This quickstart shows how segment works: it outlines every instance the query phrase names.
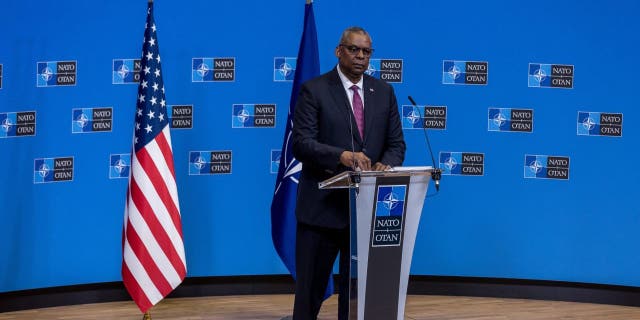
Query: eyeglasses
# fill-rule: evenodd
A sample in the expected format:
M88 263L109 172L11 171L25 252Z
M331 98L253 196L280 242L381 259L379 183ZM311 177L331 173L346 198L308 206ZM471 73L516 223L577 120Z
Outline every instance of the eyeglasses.
M361 50L362 52L364 57L370 57L374 50L373 48L362 48L354 45L340 44L338 45L348 50L347 51L350 55L356 56Z

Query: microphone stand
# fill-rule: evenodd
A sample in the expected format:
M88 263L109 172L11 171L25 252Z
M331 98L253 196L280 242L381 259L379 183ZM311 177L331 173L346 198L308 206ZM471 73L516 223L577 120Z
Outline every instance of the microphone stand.
M354 186L356 194L356 197L359 193L359 183L361 182L361 178L355 157L355 151L353 135L353 128L351 115L352 111L348 109L349 121L349 125L351 142L352 160L353 163L352 168L353 169L351 173L350 174L350 181Z
M426 127L422 123L423 131L431 158L433 167L433 171L432 172L431 177L435 184L436 192L439 192L440 182L441 177L442 169L436 166L434 157L427 132ZM424 114L420 110L416 103L410 95L408 98L414 107L416 107L420 113L421 120L424 120Z

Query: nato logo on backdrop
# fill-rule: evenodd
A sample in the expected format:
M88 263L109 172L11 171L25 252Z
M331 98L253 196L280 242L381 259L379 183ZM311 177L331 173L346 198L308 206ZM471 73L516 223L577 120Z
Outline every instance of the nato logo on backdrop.
M127 178L129 177L131 162L131 156L130 152L125 154L110 154L109 171L109 179L116 179Z
M443 169L442 175L459 175L480 176L484 176L484 153L458 152L440 152L439 159L439 167Z
M62 157L58 158L38 158L34 159L34 173L33 178L34 184L35 184L70 181L73 181L74 157Z
M365 72L366 74L371 76L385 81L389 83L402 83L403 73L403 59L370 59L368 68Z
M232 150L224 150L222 151L190 151L189 156L189 175L202 175L225 174L232 174Z
M12 112L0 113L0 138L16 137L35 136L36 132L36 111L27 111L25 112Z
M107 132L112 131L113 115L112 108L108 107L103 108L76 108L72 109L72 133L84 133Z
M37 62L37 87L69 86L76 86L77 66L77 61L48 61L46 62Z
M488 80L488 61L467 61L447 60L443 60L442 84L474 85L486 85Z
M234 57L230 57L226 58L192 58L192 82L231 82L235 81L236 62Z
M280 149L272 149L270 155L270 173L274 174L278 174L279 168L281 157L281 153L282 153Z
M509 132L526 132L531 133L533 129L533 110L531 109L496 108L488 108L488 131Z
M140 79L140 75L141 65L140 59L113 59L112 76L112 84L138 84Z
M401 246L403 222L407 192L407 185L379 185L376 194L374 225L372 232L372 247L397 246Z
M295 73L297 62L297 57L274 57L274 81L277 82L293 81Z
M275 127L276 108L276 104L232 104L232 128L271 128Z
M574 80L574 65L551 64L529 63L528 76L528 86L531 87L558 88L572 89Z
M169 118L170 128L175 129L193 129L193 105L170 105L166 107Z
M622 133L623 113L590 112L578 111L577 130L577 135L598 136L606 136L621 137Z
M529 155L525 155L524 172L524 178L541 179L552 179L569 180L569 167L570 161L569 157L563 156L537 155Z
M437 129L444 130L446 129L447 115L447 106L424 106L402 105L402 125L403 129Z

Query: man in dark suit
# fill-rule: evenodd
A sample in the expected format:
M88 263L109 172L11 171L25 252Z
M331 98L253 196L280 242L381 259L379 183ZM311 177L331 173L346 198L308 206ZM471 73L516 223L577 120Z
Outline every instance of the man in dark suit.
M385 170L402 164L406 147L403 136L396 98L392 87L387 83L364 74L368 67L370 57L373 52L371 38L365 30L359 27L352 27L345 30L335 51L339 64L329 72L303 84L295 108L293 130L293 154L303 165L298 187L296 214L297 220L296 251L296 287L293 320L316 319L322 303L328 280L331 276L334 262L340 251L339 320L346 320L348 315L349 253L349 204L347 189L329 190L318 190L318 183L345 170Z

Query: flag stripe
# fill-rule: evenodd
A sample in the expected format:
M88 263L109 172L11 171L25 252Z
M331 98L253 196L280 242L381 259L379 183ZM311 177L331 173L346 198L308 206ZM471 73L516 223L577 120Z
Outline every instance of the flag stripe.
M148 310L152 305L151 301L147 297L145 292L138 283L138 282L132 274L129 269L130 262L126 264L123 264L122 271L122 275L124 284L127 290L132 297L134 301L138 306L140 310Z
M134 253L128 242L125 242L124 251L124 256L126 264L123 270L126 269L130 274L133 279L132 283L127 283L127 285L133 283L140 288L140 292L132 295L134 299L144 296L152 305L161 300L162 296L153 283L148 274L144 270L143 266Z
M172 156L171 138L169 132L170 130L168 126L156 137L156 142L161 150L164 157L166 165L168 169L168 173L170 173L172 178L175 183L175 175L174 164ZM177 192L174 196L172 193L172 198L177 199Z
M182 276L185 272L184 261L181 260L182 256L175 249L182 247L182 240L174 225L167 215L166 207L162 206L157 194L143 168L137 170L133 171L131 186L132 199L134 208L130 208L130 210L135 209L134 213L149 212L154 214L141 215L144 221L140 221L149 231L148 236L154 237L150 244L155 246L162 251L154 255L165 262L169 262L177 273ZM138 157L135 157L136 160L132 161L132 167L138 168L137 161ZM171 277L169 282L174 283L175 279ZM141 149L137 155L144 154ZM149 165L145 168L151 167Z
M153 147L155 145L152 141L145 149L141 149L135 156L135 158L132 162L132 167L137 166L137 162L140 161L140 173L144 172L146 175L140 175L141 179L135 180L141 184L141 189L146 190L145 196L158 200L150 202L153 206L153 212L155 212L158 219L164 230L168 235L174 247L179 248L182 246L181 222L178 209L172 200L164 180L160 177L162 169L158 171L155 160L160 159ZM184 252L178 251L182 264L184 264Z
M153 191L153 196L157 197L157 200L162 201L157 205L162 205L163 213L163 217L172 219L171 225L175 228L181 225L179 218L179 213L176 204L177 199L173 199L171 194L166 185L167 181L163 179L162 172L165 170L159 170L157 165L159 160L161 161L164 159L159 154L159 150L155 148L155 143L151 142L145 149L141 149L135 156L135 160L140 162L139 168L145 172L148 179L144 181L150 183L146 187L150 187L149 191ZM169 221L162 221L165 228L169 231L168 225ZM177 234L181 236L181 233L176 230ZM132 167L134 164L132 160Z
M142 262L141 267L142 265L143 270L138 270L139 272L143 272L147 274L154 285L157 288L161 295L167 295L172 289L164 275L164 272L159 269L158 264L155 263L155 259L147 249L144 242L140 238L136 231L135 227L129 226L126 234L128 243L131 248L135 248L135 254L138 260Z
M140 196L141 192L134 180L131 187L132 196L134 204L131 204L129 220L139 235L146 240L145 245L149 251L154 261L162 271L165 278L172 284L179 283L180 278L184 275L184 266L180 263L174 263L169 257L176 256L174 247L170 245L168 237L157 220L155 215L150 214L146 215L140 215L141 211L149 210L149 204L144 197Z
M146 146L147 151L155 164L157 175L151 175L149 176L161 177L164 183L158 185L154 180L154 185L158 186L159 194L161 194L165 207L169 208L170 216L173 220L174 225L181 226L180 213L178 209L178 198L176 185L173 167L173 160L170 145L166 144L166 140L161 138L169 135L168 134L169 129L167 125L158 136L154 143L151 143ZM177 229L181 236L181 228L177 228Z

